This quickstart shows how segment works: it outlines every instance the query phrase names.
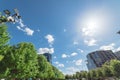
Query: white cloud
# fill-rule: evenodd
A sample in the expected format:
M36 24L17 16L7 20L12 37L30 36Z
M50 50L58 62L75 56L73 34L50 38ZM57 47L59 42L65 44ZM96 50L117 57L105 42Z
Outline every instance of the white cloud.
M19 26L17 26L17 29L23 31L25 31Z
M58 57L55 56L52 58L56 59Z
M33 30L27 27L25 29L26 34L32 36L34 32Z
M82 61L84 60L80 59L75 62L75 63L77 66L82 65Z
M74 45L78 45L79 43L76 41L73 42Z
M35 31L29 28L25 26L27 25L23 25L25 24L23 22L21 18L20 20L15 21L20 25L18 26L16 26L18 30L20 30L24 32L29 36L32 36L34 32Z
M89 46L94 46L98 44L96 44L97 40L93 39L88 39L90 40L84 40L84 43L88 45Z
M54 52L54 48L49 48L51 49L47 48L39 48L38 50L38 54L42 54L47 53L53 54Z
M85 52L81 49L76 49L82 53Z
M53 63L58 64L60 63L57 61Z
M40 29L37 29L37 32L40 32Z
M48 42L50 45L51 47L54 41L54 39L53 35L49 34L44 37L48 40Z
M71 56L75 56L79 54L75 52L74 51L71 55Z
M104 45L99 48L102 50L114 50L115 43L112 43L108 45Z
M119 46L116 50L116 51L120 51L120 47Z
M74 52L69 55L65 54L62 54L62 58L66 58L71 57L78 55L78 53Z
M65 32L68 30L64 29L64 33Z
M74 60L70 61L66 61L66 63L75 63L76 61L77 60Z
M62 53L62 58L66 58L70 56L69 55L63 54Z
M81 70L77 69L79 68L73 67L69 67L65 69L67 70L64 71L64 74L73 74Z
M61 68L65 67L64 66L64 64L58 64L57 66Z
M95 31L94 27L91 27L86 25L86 26L82 28L82 34L84 39L84 43L88 46L93 46L97 45L97 40L93 37L95 37L96 29Z
M63 68L64 66L64 64L60 63L57 61L55 62L54 62L57 66L58 67Z
M86 27L82 28L83 35L86 36L90 37L94 35L94 33L92 29L91 31L91 27Z
M117 45L115 43L111 43L111 44L101 46L99 49L102 50L112 50L114 52L120 51L120 47L116 47L118 48L114 47Z
M18 20L14 20L19 24L19 26L23 28L24 27L27 25L24 25L23 20L21 19Z

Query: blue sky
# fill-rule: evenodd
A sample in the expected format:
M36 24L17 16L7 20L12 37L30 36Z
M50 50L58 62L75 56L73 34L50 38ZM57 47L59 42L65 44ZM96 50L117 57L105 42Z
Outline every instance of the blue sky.
M46 52L50 52L53 56L53 65L60 69L64 74L71 74L77 71L83 70L87 70L86 64L85 59L86 61L86 55L91 52L97 50L113 50L114 52L120 50L120 45L119 47L120 39L120 35L116 34L117 31L120 30L120 0L24 0L10 0L12 1L1 0L0 5L0 11L2 11L6 9L9 9L12 13L14 8L18 9L20 14L22 17L22 19L18 21L18 22L14 24L10 23L7 23L8 27L8 30L11 36L11 39L9 43L12 45L21 42L32 42L35 46L38 53L39 54Z

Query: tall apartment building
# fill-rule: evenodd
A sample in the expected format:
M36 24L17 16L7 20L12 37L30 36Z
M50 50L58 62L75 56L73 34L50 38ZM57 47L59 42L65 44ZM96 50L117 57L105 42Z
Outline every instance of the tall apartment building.
M120 51L115 52L116 55L119 59L120 61Z
M112 59L118 59L118 57L110 50L99 50L101 51L96 51L92 52L87 55L87 64L88 70L94 69L98 67L100 67L106 62L111 60Z
M52 65L52 55L49 53L44 53L43 55L46 57L47 61L51 63Z

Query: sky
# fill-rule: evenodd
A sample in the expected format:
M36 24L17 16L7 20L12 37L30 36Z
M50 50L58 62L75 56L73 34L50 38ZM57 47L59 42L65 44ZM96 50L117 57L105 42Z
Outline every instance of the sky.
M19 10L19 14L22 16L20 20L18 20L15 24L11 23L7 23L8 27L8 31L11 37L9 44L14 45L15 45L21 42L29 42L33 43L36 49L38 54L42 54L46 52L48 52L53 55L52 56L52 64L65 74L72 74L78 71L84 70L88 70L86 64L86 55L91 52L98 50L111 50L115 52L120 50L120 35L115 33L120 30L120 0L9 0L11 1L5 0L1 0L0 3L0 10L1 12L6 9L10 10L12 15L14 13L13 9L17 8Z

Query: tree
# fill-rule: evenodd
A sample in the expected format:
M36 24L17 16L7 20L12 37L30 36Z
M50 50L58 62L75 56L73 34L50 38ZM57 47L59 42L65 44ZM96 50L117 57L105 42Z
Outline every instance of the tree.
M4 77L9 78L20 78L18 79L22 78L26 78L35 77L38 72L38 66L37 68L38 64L37 59L37 55L36 51L34 47L31 43L20 43L17 45L13 46L9 46L9 48L6 53L5 55L4 53L4 58L0 63L0 65L2 65L0 69L1 70L4 72L6 72L6 75L5 73Z
M55 76L55 79L65 79L65 78L64 74L60 71L54 66L53 67L52 65Z
M98 79L102 79L103 77L103 69L101 68L97 68L96 71L96 76Z
M4 57L5 56L0 55L0 62Z
M83 78L87 78L87 71L82 71L80 72L81 74L82 79Z
M0 79L2 77L6 77L3 75L7 75L8 69L8 67L6 71L4 71L5 67L4 67L6 63L3 63L1 66L1 63L3 60L5 56L4 56L6 53L8 49L8 46L10 45L7 44L10 38L8 33L7 30L7 26L4 24L0 24L0 57L2 61L0 61Z
M7 26L5 24L1 24L3 25L0 25L0 50L4 47L9 40L10 39L9 35L7 31Z
M87 79L90 80L91 80L90 72L87 72Z
M78 79L82 78L80 76L80 72L76 72L76 78Z
M107 65L103 65L102 68L104 78L105 77L112 77L113 75L111 70L111 66Z
M72 75L73 79L76 79L76 74L74 74Z
M97 77L96 70L91 70L90 72L90 76L93 80L94 79Z
M39 69L38 67L39 73L37 74L37 78L46 79L55 78L55 74L54 74L52 66L43 55L38 55L38 61Z
M111 60L110 63L111 68L114 76L118 77L119 79L120 75L120 61L118 60Z
M65 79L72 79L74 77L71 75L65 75Z

